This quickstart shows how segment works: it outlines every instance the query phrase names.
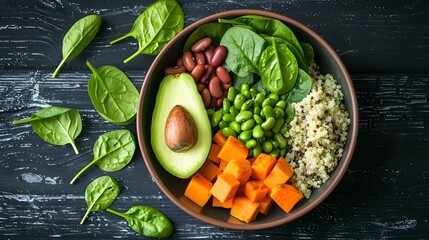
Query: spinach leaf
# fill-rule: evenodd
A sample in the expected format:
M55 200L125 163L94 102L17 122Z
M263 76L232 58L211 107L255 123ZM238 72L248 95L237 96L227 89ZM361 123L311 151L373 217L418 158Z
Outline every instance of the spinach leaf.
M173 230L173 226L171 222L163 213L156 209L151 207L145 206L133 206L125 213L121 213L109 208L107 208L108 213L109 212L125 219L133 230L142 235L150 237L158 237L158 238L170 236Z
M13 124L17 124L30 123L33 129L42 139L51 144L56 145L64 145L70 142L76 154L80 153L79 152L75 144L74 140L80 133L82 129L82 123L80 113L74 109L54 106L50 106L32 114L30 118L19 120L13 121Z
M232 20L245 23L254 29L256 33L261 34L265 34L269 36L282 38L293 45L297 50L301 56L304 56L303 50L302 50L298 40L292 30L279 20L267 17L255 15L245 15Z
M103 171L112 172L120 170L126 166L131 161L135 151L136 146L135 139L132 133L128 130L116 130L105 133L98 138L94 145L93 149L94 159L88 164L71 180L70 184L73 184L80 175L90 167L96 163Z
M256 84L252 86L252 89L254 89L258 91L260 93L264 94L266 96L271 92L265 88L262 81L260 79Z
M264 50L261 56L259 64L259 69L263 85L270 91L279 95L289 92L295 85L298 73L298 65L295 57L285 44L280 44L274 41L273 41L271 45Z
M291 122L293 119L295 115L295 109L292 105L291 103L287 103L285 111L286 117L285 121L287 122Z
M287 95L286 102L292 103L293 102L299 102L307 96L310 92L312 88L313 82L313 80L310 75L307 74L304 70L300 69L297 77L297 81L294 87Z
M238 90L240 90L241 85L245 83L251 86L254 84L254 74L250 74L244 77L242 77L235 75L233 75L233 87L237 89Z
M89 15L77 21L68 31L65 35L63 39L62 52L63 58L59 65L56 69L52 76L52 79L56 77L61 68L65 63L70 61L80 54L84 49L94 38L98 31L101 24L101 17L97 15Z
M113 66L106 65L96 69L87 61L87 65L92 70L93 74L88 83L88 92L91 100L95 108L103 118L112 123L123 125L127 124L133 121L135 117L137 109L139 93L137 89L125 74L119 69Z
M124 60L124 64L130 61L140 54L157 55L167 43L178 33L184 28L184 14L182 9L178 3L174 0L158 0L153 3L136 19L130 32L121 37L110 42L111 45L128 37L134 37L139 44L139 49L132 55L128 58Z
M261 55L264 48L265 43L264 39L254 32L248 29L239 27L230 27L225 33L221 40L220 45L227 47L228 53L225 62L227 68L239 76L244 77L252 73L259 73L258 67L259 59Z
M229 24L213 23L206 23L197 28L194 32L190 35L185 43L183 51L187 51L187 50L191 49L192 45L199 40L205 37L210 37L212 40L212 45L216 46L219 45L221 39L225 32L231 27Z
M80 223L83 224L90 212L98 211L100 210L104 210L110 206L116 199L120 191L120 187L117 181L113 178L109 176L102 176L92 181L87 187L85 193L85 199L88 208L85 214Z
M312 45L308 43L301 41L299 41L300 44L302 49L303 49L305 60L307 64L307 68L303 69L306 70L307 70L308 66L310 65L313 60L314 56L314 51Z

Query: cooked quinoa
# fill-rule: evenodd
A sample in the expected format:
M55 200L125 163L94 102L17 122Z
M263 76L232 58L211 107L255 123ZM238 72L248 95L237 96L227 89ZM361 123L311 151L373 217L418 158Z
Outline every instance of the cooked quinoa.
M289 130L285 136L290 147L286 157L294 169L295 173L290 180L293 185L302 191L303 195L307 198L311 195L313 189L318 188L329 179L329 174L334 170L342 156L343 152L343 148L347 138L347 133L350 122L349 115L343 103L343 94L340 87L331 74L323 75L320 74L317 66L313 63L309 70L310 75L313 77L314 81L313 87L309 95L300 102L292 104L295 109L295 116L291 122L287 124Z

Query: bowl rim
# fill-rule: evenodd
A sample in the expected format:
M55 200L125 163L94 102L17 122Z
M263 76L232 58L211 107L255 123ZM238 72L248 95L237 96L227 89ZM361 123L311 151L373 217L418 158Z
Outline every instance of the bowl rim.
M156 57L147 72L140 92L136 122L138 142L144 160L147 168L155 182L162 191L175 205L188 214L204 222L220 227L237 230L257 230L270 228L285 224L298 218L309 212L326 199L339 183L346 171L351 161L356 145L358 133L358 107L356 95L352 80L344 64L336 52L322 37L305 25L291 18L281 14L264 10L250 9L237 9L217 13L207 16L193 23L186 27L171 40ZM345 79L345 83L351 94L350 98L352 108L348 111L352 117L349 127L349 133L348 137L350 142L349 149L343 157L343 163L339 166L338 173L332 180L332 184L327 187L319 196L303 208L294 210L285 217L268 223L234 224L228 222L215 219L193 210L186 206L170 191L155 172L154 167L149 159L148 150L145 145L143 137L145 131L142 126L144 96L146 95L148 87L148 83L147 79L153 75L155 67L161 60L171 46L179 39L189 34L202 24L217 21L216 19L240 15L259 15L274 18L300 29L322 44L334 59Z

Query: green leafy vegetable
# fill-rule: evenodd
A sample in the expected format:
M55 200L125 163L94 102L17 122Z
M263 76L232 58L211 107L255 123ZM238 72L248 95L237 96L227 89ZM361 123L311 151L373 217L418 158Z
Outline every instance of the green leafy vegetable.
M250 74L244 77L239 77L241 76L234 75L233 83L233 87L234 87L238 90L239 90L241 85L245 83L251 86L254 84L254 74Z
M64 145L70 142L76 154L80 153L79 152L75 144L74 140L80 133L82 129L82 124L81 117L79 112L73 109L53 106L50 106L32 114L30 118L19 120L13 121L13 124L17 124L30 123L33 129L42 139L51 144L56 145Z
M213 23L208 23L204 24L199 27L194 31L192 33L187 40L184 46L184 51L191 49L192 45L199 40L205 37L210 37L212 40L212 45L216 46L219 45L221 39L225 32L231 27L229 24Z
M262 80L261 80L259 81L254 85L253 84L252 89L256 90L261 93L265 95L265 96L269 94L271 92L265 88L263 84Z
M94 38L98 31L101 24L101 17L97 15L89 15L77 21L68 31L65 35L63 39L62 52L63 58L59 65L56 69L51 78L55 78L63 65L73 59L81 53L89 44Z
M98 211L100 210L104 210L110 206L116 199L120 191L120 187L117 181L113 178L109 176L102 176L92 181L87 187L85 193L85 200L87 204L88 208L85 214L80 223L83 224L85 220L88 216L90 212Z
M133 230L142 235L150 237L158 237L158 238L170 236L173 230L173 226L171 222L163 213L156 209L151 207L145 206L134 206L125 213L121 213L109 208L107 208L108 213L109 212L125 219Z
M103 66L97 69L95 69L87 60L87 64L93 73L93 74L88 83L88 93L95 108L103 118L112 123L123 125L127 124L133 121L135 117L137 109L139 93L137 89L125 74L119 69L113 66Z
M130 61L140 54L157 55L167 43L178 33L184 28L184 14L182 9L176 1L172 0L158 0L150 5L135 21L130 32L121 37L110 42L111 45L128 37L133 37L139 42L139 48L133 55L123 61L126 63Z
M286 117L286 122L291 122L293 119L295 115L295 110L293 106L292 107L291 103L287 103L285 111Z
M298 65L295 57L292 52L288 49L286 45L277 43L274 40L271 45L264 50L261 56L259 64L259 69L261 77L264 87L274 93L280 95L289 92L295 85L298 73Z
M302 49L303 49L305 60L307 64L307 67L310 65L313 60L314 56L314 51L312 45L308 43L301 41L299 41L300 44ZM306 69L303 70L307 70L307 68Z
M254 32L246 28L238 27L230 27L225 33L221 40L220 45L224 46L228 49L228 54L225 60L226 67L230 70L236 74L241 77L245 77L252 73L259 73L258 67L259 59L264 48L265 43L264 39Z
M312 88L313 80L310 75L307 74L304 70L300 69L299 70L299 71L296 84L294 87L287 95L286 101L290 103L293 102L299 102L307 96L310 92Z
M88 164L71 180L70 184L73 184L80 175L90 167L96 163L103 171L112 172L120 170L126 166L131 160L134 154L136 146L134 137L132 133L128 130L117 130L105 133L98 138L93 147L94 159Z

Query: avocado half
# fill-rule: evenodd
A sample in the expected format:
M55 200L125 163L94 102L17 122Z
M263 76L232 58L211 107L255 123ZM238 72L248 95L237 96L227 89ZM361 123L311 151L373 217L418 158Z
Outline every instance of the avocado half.
M156 97L156 102L152 118L151 131L151 144L156 157L165 170L177 177L182 178L188 178L198 171L205 161L210 151L212 135L210 122L204 105L193 78L189 73L182 73L177 75L167 75L162 81ZM172 108L178 104L187 110L194 120L197 128L198 136L197 141L192 148L185 152L173 152L167 145L164 135L165 128L168 116Z

